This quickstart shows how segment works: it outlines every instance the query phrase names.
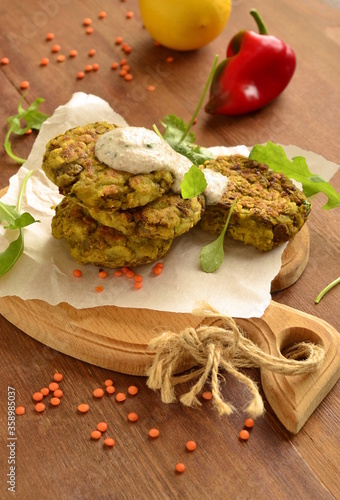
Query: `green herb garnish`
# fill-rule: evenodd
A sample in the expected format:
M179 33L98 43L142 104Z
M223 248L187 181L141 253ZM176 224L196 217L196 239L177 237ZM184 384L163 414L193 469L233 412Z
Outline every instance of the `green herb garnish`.
M226 222L222 231L218 238L212 242L204 246L201 251L200 256L200 260L203 271L209 273L215 272L219 268L223 261L224 257L224 239L229 223L230 219L236 203L238 199L235 199L231 206Z
M291 160L288 159L283 148L280 146L268 141L266 145L257 145L253 147L250 153L250 158L258 161L267 164L269 168L276 172L281 172L290 178L301 182L304 194L309 197L317 193L322 192L328 197L328 201L323 207L323 209L331 209L340 206L340 196L330 184L318 176L311 173L304 157L300 156L295 157Z
M44 102L44 98L38 98L25 110L22 106L22 101L24 96L22 96L18 105L18 112L16 115L10 116L7 120L10 126L5 138L4 147L8 155L16 162L22 164L27 160L17 156L13 153L10 138L11 134L23 135L30 129L40 130L42 123L49 117L38 110L40 104ZM21 127L21 120L24 120L25 125Z
M319 303L323 296L334 287L338 284L340 283L340 277L336 279L324 288L318 295L315 300L316 305L318 303Z
M207 182L205 178L204 174L196 165L192 165L188 172L184 176L183 180L181 184L181 194L184 199L190 199L195 197L203 193L207 186Z
M25 177L22 185L20 191L17 205L16 207L4 203L0 201L0 222L6 221L8 225L3 228L10 230L19 230L19 235L17 239L11 242L5 251L0 254L0 277L7 273L15 264L23 252L24 248L24 239L23 228L35 222L41 222L34 219L32 215L26 212L20 215L20 208L23 195L28 179L34 170L30 170Z

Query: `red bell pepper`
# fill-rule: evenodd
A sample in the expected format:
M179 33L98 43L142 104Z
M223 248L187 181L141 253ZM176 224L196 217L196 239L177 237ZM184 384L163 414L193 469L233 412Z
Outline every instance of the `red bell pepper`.
M216 68L210 89L210 98L205 108L206 112L213 114L240 115L255 111L260 109L275 99L285 89L292 77L296 66L296 59L294 51L281 40L276 37L267 34L267 30L257 10L253 9L249 13L254 17L260 33L244 30L235 35L230 42L227 49L227 59L223 60Z

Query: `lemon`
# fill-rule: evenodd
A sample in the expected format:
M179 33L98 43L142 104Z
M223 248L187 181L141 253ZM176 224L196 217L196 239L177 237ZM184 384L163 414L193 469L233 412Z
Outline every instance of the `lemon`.
M181 51L185 51L197 49L206 45L218 36L224 29L228 21L231 9L231 0L139 0L140 11L143 22L146 29L153 38L162 45L169 48Z

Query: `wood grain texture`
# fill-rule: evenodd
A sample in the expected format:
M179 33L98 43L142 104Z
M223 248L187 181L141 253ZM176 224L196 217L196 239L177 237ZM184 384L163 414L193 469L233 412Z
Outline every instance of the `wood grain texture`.
M0 496L5 498L10 494L7 490L7 396L8 386L15 388L16 404L26 405L26 415L16 419L16 496L22 500L35 498L66 499L190 499L225 498L328 499L340 498L339 427L340 386L338 382L316 409L297 435L288 432L277 418L264 394L266 414L258 419L247 444L237 440L246 415L242 411L248 400L248 393L230 377L221 378L222 395L239 410L227 418L219 418L210 402L200 399L203 405L194 410L178 404L161 404L159 395L147 389L144 378L125 374L92 365L58 352L27 335L4 318L0 316L1 374L0 434L3 445L0 452ZM6 118L15 113L20 95L20 82L26 78L31 84L23 99L26 105L38 97L46 98L41 110L51 115L56 107L67 102L76 90L92 93L104 98L133 125L150 127L168 113L175 113L188 121L197 103L215 54L223 58L230 38L241 29L254 29L247 1L235 1L226 31L209 46L192 53L175 53L163 47L155 47L142 26L137 0L113 1L100 5L92 1L30 0L24 2L14 0L1 6L2 24L0 38L2 54L10 58L10 65L0 67L1 106L0 110L2 143L7 130ZM263 16L270 32L289 43L297 54L297 68L291 83L277 100L259 112L242 117L213 117L201 112L194 129L198 143L207 146L263 143L269 140L282 144L293 144L321 155L339 164L339 126L336 111L339 107L340 70L340 47L334 35L340 24L339 2L316 0L269 2L258 0L256 6ZM275 301L320 318L340 331L340 287L334 288L317 306L313 301L320 290L339 275L339 210L323 211L324 196L317 195L309 221L310 251L308 264L296 284L272 294ZM47 398L46 412L38 414L33 410L32 393L49 383L55 371L64 373L62 402L58 408L51 407ZM93 388L103 386L106 378L113 378L117 391L127 392L128 385L138 385L139 393L119 405L110 395L97 400L92 397ZM113 42L119 34L134 48L128 58L135 79L127 83L111 69L111 62L122 59L122 49ZM112 450L105 449L102 439L93 443L88 435L101 419L109 422L108 434L115 438L116 444ZM44 35L51 30L66 56L71 48L78 48L78 57L58 64ZM17 167L1 149L0 188L5 187ZM24 158L28 155L34 139L33 135L13 138L13 151ZM94 47L100 68L78 81L75 75L89 62L88 51ZM85 17L92 18L95 32L86 36L82 22ZM148 429L157 426L161 433L157 441L149 441ZM175 475L174 466L180 460L188 466L184 475ZM79 402L89 402L91 411L85 415L77 414ZM127 421L128 411L138 411L140 420L131 426ZM198 447L192 454L185 451L185 441L195 439ZM247 371L260 386L261 381L259 372L255 369ZM43 69L38 63L43 56L50 57L50 64ZM107 20L98 20L98 10L107 10ZM339 171L331 182L340 191ZM134 11L134 19L125 20L126 10ZM155 93L144 90L149 83L156 86ZM174 55L174 64L165 62L168 55Z

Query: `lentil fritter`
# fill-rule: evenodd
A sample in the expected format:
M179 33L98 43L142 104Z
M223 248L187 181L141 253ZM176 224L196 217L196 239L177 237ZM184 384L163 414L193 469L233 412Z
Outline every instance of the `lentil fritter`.
M63 195L72 194L87 207L99 209L120 209L124 210L144 205L156 199L169 190L174 180L173 176L170 172L165 170L152 172L148 174L142 174L134 175L128 172L116 170L100 162L95 155L95 145L99 136L115 128L115 125L104 122L98 122L76 127L65 132L50 140L47 146L43 159L42 168L49 179L59 187L59 192Z
M132 267L152 262L164 256L168 251L174 239L150 238L143 238L137 235L126 236L112 228L99 223L92 218L84 207L79 204L74 197L65 196L56 208L56 212L52 220L52 235L57 239L64 238L71 256L78 262L84 264L91 264L111 268L126 266Z
M224 226L233 201L238 198L230 219L227 231L228 237L253 246L262 251L267 251L291 239L302 227L306 221L311 210L311 205L302 192L284 174L270 171L267 165L240 155L220 156L216 159L207 161L200 168L208 168L219 172L228 177L228 188L220 201L215 205L207 205L200 222L200 227L204 230L213 234L219 234Z

